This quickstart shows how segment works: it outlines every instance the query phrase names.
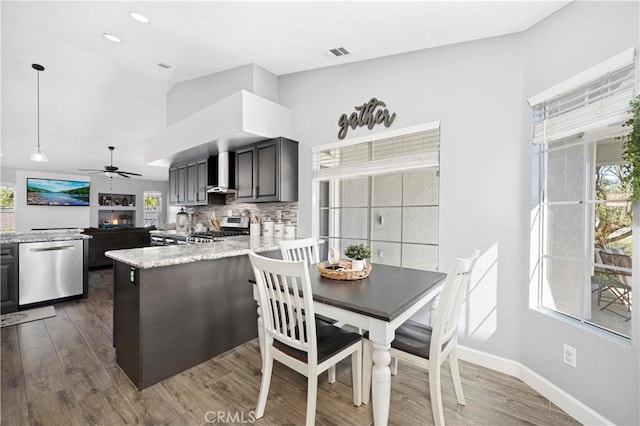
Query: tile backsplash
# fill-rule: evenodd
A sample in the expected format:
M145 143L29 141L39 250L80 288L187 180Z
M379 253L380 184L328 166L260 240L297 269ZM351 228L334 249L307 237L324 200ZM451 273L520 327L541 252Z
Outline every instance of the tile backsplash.
M229 216L229 212L234 216L242 215L247 216L251 214L255 215L261 222L269 218L274 221L278 221L278 212L280 212L280 219L282 222L297 225L298 206L298 202L283 203L279 202L269 203L229 203L228 200L226 205L218 205L196 206L191 207L193 210L192 222L194 227L197 223L201 223L206 226L210 224L210 218L214 213L219 220L224 216ZM181 210L179 206L170 206L167 220L168 224L176 221L176 213ZM188 212L189 207L185 207Z

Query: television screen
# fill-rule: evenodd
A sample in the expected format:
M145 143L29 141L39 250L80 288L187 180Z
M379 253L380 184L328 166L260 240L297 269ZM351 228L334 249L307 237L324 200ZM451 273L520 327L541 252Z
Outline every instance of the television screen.
M53 179L32 178L27 178L27 205L64 206L89 206L90 182L84 181L57 180Z

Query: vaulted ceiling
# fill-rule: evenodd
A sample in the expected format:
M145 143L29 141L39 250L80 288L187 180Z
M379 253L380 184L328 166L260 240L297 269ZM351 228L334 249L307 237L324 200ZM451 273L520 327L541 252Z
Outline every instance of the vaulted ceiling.
M166 126L166 94L174 83L253 63L277 75L281 75L428 48L524 31L565 5L568 1L368 2L276 2L160 1L154 2L34 1L1 1L2 51L2 167L80 174L77 168L101 168L109 163L108 145L115 145L114 164L125 170L140 172L147 179L166 180L167 168L144 165L143 140ZM40 124L42 148L49 157L49 163L35 163L28 160L36 144L36 71L30 67L35 62L47 68L40 76ZM345 46L352 54L339 57L329 54L329 49ZM132 11L140 12L151 20L146 24L137 22L128 15ZM102 33L111 33L121 38L120 44L106 40ZM159 67L160 62L169 65L169 69Z

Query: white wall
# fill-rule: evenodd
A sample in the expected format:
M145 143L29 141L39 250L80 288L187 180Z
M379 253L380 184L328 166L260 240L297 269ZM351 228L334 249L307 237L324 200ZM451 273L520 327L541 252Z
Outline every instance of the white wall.
M280 102L293 110L294 138L300 142L299 235L311 235L311 146L337 142L338 117L374 97L384 101L391 112L397 114L391 130L441 120L440 239L439 264L444 271L455 257L467 256L476 248L486 251L493 247L499 253L498 266L493 265L487 277L471 296L473 310L468 313L464 344L512 359L519 359L519 345L512 343L519 340L521 309L514 302L525 296L512 283L525 281L527 275L520 266L525 252L521 236L528 229L525 214L530 200L522 188L530 179L520 168L528 154L528 146L518 141L523 120L518 112L523 100L521 84L520 36L512 36L422 51L280 77ZM383 127L349 129L347 138L388 130Z
M16 170L17 169L0 166L0 183L5 184L11 184L15 183L16 177Z
M561 321L523 305L524 318L522 345L522 362L542 376L548 379L616 424L640 424L639 404L640 352L638 348L640 316L634 313L632 320L632 346L600 336L577 326L572 322ZM631 47L638 49L640 32L638 2L574 2L525 33L523 48L525 61L524 88L526 98L549 87ZM577 348L577 368L572 368L560 362L563 342ZM530 136L530 126L523 127L523 139Z
M293 110L294 138L300 142L299 234L311 235L311 147L337 142L338 117L374 97L385 101L390 111L398 113L391 129L441 120L440 263L444 269L455 257L468 255L475 247L485 252L481 264L483 278L471 287L465 314L461 344L524 364L615 423L638 424L638 345L632 350L544 315L529 310L528 272L531 172L530 113L526 103L526 97L630 46L637 46L638 28L638 4L626 3L607 6L600 3L581 2L570 5L529 32L283 76L279 78L279 102ZM574 370L561 363L562 341L572 344L578 348L578 368ZM347 138L384 131L384 127L350 129ZM547 64L537 63L543 58L549 59Z
M65 180L89 181L89 177L85 175L76 175L55 173L51 173L29 170L17 170L15 176L16 191L14 195L16 230L17 232L29 231L35 228L83 228L89 226L90 207L72 206L28 206L26 203L26 181L27 177L56 179ZM91 190L93 193L93 186Z
M98 226L98 193L132 194L136 196L136 204L132 209L136 210L135 219L135 226L144 227L143 193L146 191L155 191L162 192L163 204L163 210L162 215L166 219L166 207L168 206L167 193L167 182L138 179L114 178L112 179L105 176L99 176L95 175L91 176L90 211L90 224L93 228Z

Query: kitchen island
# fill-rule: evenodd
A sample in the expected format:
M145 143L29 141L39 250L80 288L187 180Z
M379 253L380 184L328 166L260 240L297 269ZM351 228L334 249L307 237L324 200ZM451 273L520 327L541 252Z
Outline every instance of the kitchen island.
M88 291L88 241L92 238L81 233L82 229L51 230L20 232L0 232L0 262L2 293L1 312L6 313L28 308L86 296Z
M247 254L252 251L271 257L280 258L279 239L260 237L239 236L208 244L177 245L110 251L104 254L114 260L113 344L116 350L116 362L140 390L183 371L250 340L257 337L257 308L248 279L253 276Z

